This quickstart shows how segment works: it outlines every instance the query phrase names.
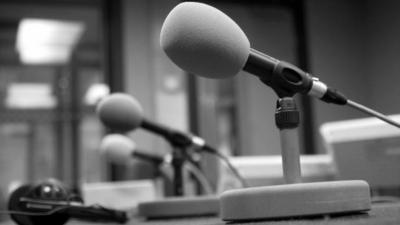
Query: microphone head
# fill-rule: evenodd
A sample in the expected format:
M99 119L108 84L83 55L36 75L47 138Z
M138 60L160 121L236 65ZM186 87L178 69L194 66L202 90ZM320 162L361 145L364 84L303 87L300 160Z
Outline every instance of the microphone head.
M123 132L127 132L137 128L141 125L143 118L143 111L140 104L136 99L131 96L127 94L121 93L114 93L102 99L97 106L96 112L103 124L114 131Z
M113 162L118 164L125 163L129 162L132 158L132 155L136 147L135 143L129 138L123 135L119 134L109 134L102 139L100 146L100 150L101 154L105 156L110 162Z
M162 27L160 37L160 42L161 46L169 58L177 65L184 70L190 73L209 78L224 78L234 76L244 67L250 52L250 44L248 39L245 34L237 24L228 16L219 10L211 6L202 3L190 2L183 2L176 6L169 14L165 20Z

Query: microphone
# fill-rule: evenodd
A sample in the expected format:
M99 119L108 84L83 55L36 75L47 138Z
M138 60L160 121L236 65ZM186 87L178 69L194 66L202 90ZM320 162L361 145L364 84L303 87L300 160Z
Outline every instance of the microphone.
M204 77L217 79L231 77L243 70L258 77L263 82L274 89L279 97L290 97L297 93L305 93L318 98L326 102L343 105L347 103L346 97L335 90L328 87L316 78L287 62L281 61L260 52L251 48L249 40L239 26L229 17L219 10L213 7L202 3L190 2L185 2L178 5L170 12L165 20L161 30L160 39L161 46L169 58L177 65L186 71Z
M121 134L109 134L104 137L101 142L99 149L102 155L104 155L111 162L118 164L127 164L131 161L133 157L149 162L153 164L155 169L155 176L163 178L164 183L164 187L166 194L169 194L170 190L172 190L169 186L173 181L171 171L168 167L170 159L169 155L163 156L152 154L147 153L143 151L138 150L136 146L135 142L126 136Z
M154 201L142 202L138 204L138 215L148 218L177 217L200 215L212 215L217 214L219 210L218 197L206 196L204 197L184 197L186 198L179 197L163 199ZM153 162L158 165L159 165L165 162L172 163L160 156L157 156L137 151L135 144L130 138L120 134L109 134L101 140L100 150L108 159L116 163L125 162L133 157L136 157ZM200 183L207 195L213 195L214 192L209 182L203 173L189 160L189 164L185 164L184 169L194 176L196 180ZM171 175L162 170L161 173L167 181L167 185L170 180ZM168 190L168 186L164 187Z
M170 164L172 159L170 154L166 155L165 157L158 155L146 153L142 151L137 150L134 142L128 137L124 135L118 134L109 134L102 139L100 146L100 152L105 155L107 159L115 163L124 163L129 161L132 157L136 157L153 163L157 167L163 164ZM185 169L189 171L199 182L207 193L213 193L212 189L207 179L204 175L196 166L193 161L188 161L191 163L185 165ZM165 178L170 179L171 175L166 172L168 171L162 171L161 173Z
M353 212L366 211L370 209L369 185L363 181L348 181L300 183L300 168L298 150L296 145L297 139L298 113L292 98L297 93L306 94L316 97L328 103L343 105L347 104L367 113L372 113L347 99L344 95L331 88L306 72L287 62L281 61L251 48L249 40L239 26L230 18L218 9L202 3L190 2L183 2L175 7L168 15L161 28L160 39L161 46L169 58L177 65L187 72L208 78L213 78L217 79L231 77L243 70L258 77L263 83L271 87L279 97L276 118L277 125L281 132L282 157L285 176L289 184L282 185L229 190L220 195L220 217L226 221L238 221L331 214ZM373 112L375 116L390 123L390 119L379 113ZM395 121L393 125L400 127Z
M167 55L173 62L185 71L204 77L217 79L231 77L243 70L258 77L263 83L271 87L280 98L287 97L291 97L297 93L307 94L316 97L325 102L341 105L348 105L358 110L378 118L394 126L400 128L400 124L381 113L375 111L351 100L335 89L330 88L325 84L301 69L287 62L281 61L251 48L248 38L238 25L229 17L218 9L203 3L191 2L184 2L177 5L167 16L162 26L160 36L160 44Z
M102 123L109 128L115 131L126 132L136 129L140 127L163 137L170 142L173 146L184 147L193 146L204 151L213 152L212 148L208 146L202 138L173 129L157 123L146 120L143 116L143 111L138 101L130 95L122 93L114 93L102 99L97 106L96 111Z
M115 163L128 162L133 157L135 157L152 163L156 166L160 166L165 161L164 157L158 155L146 153L137 149L135 143L129 138L123 135L119 134L109 134L102 139L100 146L100 152L105 155L108 160Z

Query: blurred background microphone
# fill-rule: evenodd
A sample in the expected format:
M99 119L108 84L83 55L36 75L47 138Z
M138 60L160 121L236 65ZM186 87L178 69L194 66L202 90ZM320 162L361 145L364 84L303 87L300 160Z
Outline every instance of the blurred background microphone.
M214 151L211 147L207 146L205 142L202 138L173 129L154 122L149 121L144 118L142 108L137 100L128 94L118 93L114 93L104 98L99 103L96 110L99 117L103 124L114 131L121 132L127 132L140 127L154 133L162 136L174 146L180 147L184 147L184 148L193 146L206 151Z
M136 146L135 142L127 136L119 134L107 134L102 140L100 144L99 150L102 155L109 161L117 165L128 165L136 159L149 163L151 167L141 167L141 168L149 171L142 171L142 173L149 173L149 174L163 194L167 196L172 195L173 191L172 189L173 171L168 164L171 160L169 154L164 156L148 153L148 151L143 150L139 150ZM161 177L161 180L156 179Z
M132 161L133 157L134 158L147 161L151 163L155 166L156 170L156 174L163 178L164 186L164 195L170 195L171 191L171 186L173 174L171 167L171 154L167 154L164 156L148 153L143 150L138 150L133 140L128 137L124 135L118 134L110 134L105 136L101 142L100 148L100 152L110 161L117 164L126 164ZM199 183L205 194L212 194L214 193L213 189L209 183L207 179L202 172L193 162L189 160L189 162L184 165L184 170L193 176Z
M191 147L195 147L194 150L202 150L214 153L216 150L206 145L204 140L199 137L187 134L183 132L172 129L159 124L148 121L143 118L142 109L138 101L129 95L121 93L114 93L101 100L97 106L97 112L99 117L103 124L115 131L126 132L141 127L147 130L163 137L170 143L173 148L171 162L174 172L174 176L173 180L174 186L174 195L179 196L184 195L184 176L183 171L186 161L194 163L192 156Z
M109 134L102 139L100 146L100 152L110 161L114 163L126 163L132 160L132 158L136 158L147 161L153 164L158 167L166 161L165 157L160 155L152 154L146 152L142 150L137 149L134 141L123 135L117 134Z
M97 106L96 112L103 124L114 131L127 132L140 127L163 137L174 147L171 158L171 163L174 168L174 182L179 183L181 182L176 180L181 180L179 172L183 166L185 161L189 161L194 165L195 163L192 156L194 152L189 150L201 151L213 154L223 161L227 167L231 170L234 175L240 182L242 186L247 186L246 182L226 157L210 146L206 144L202 138L173 129L144 119L143 115L143 111L138 101L130 95L122 93L114 93L102 99ZM123 139L128 150L132 144L126 144L127 140ZM177 195L181 195L183 192L175 190ZM176 184L176 186L183 186L180 184ZM180 189L176 187L175 189Z
M138 101L130 95L122 93L114 93L102 99L97 106L96 111L102 123L113 131L126 132L133 130L140 127L163 137L175 147L184 148L193 147L197 150L201 150L216 156L226 165L240 182L242 186L247 186L246 181L242 178L240 174L223 154L219 153L217 150L206 144L202 138L173 129L144 119L143 115L143 111ZM190 160L192 158L186 155L185 157ZM188 153L186 150L184 154Z

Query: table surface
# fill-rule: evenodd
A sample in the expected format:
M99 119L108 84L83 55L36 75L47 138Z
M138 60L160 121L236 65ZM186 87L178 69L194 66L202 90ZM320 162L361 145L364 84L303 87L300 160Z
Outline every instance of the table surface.
M383 203L373 204L371 210L366 213L328 217L329 216L310 218L294 219L276 220L245 222L233 222L227 223L216 217L203 217L183 218L175 219L153 220L146 220L142 218L131 218L125 225L205 225L224 225L226 224L239 225L243 224L248 225L307 225L312 224L319 225L344 225L348 224L357 225L400 225L400 202L396 203ZM98 224L100 223L84 222L75 220L71 220L65 225L91 225ZM0 225L15 225L15 223L11 221L1 222ZM103 223L110 225L115 225L119 223Z

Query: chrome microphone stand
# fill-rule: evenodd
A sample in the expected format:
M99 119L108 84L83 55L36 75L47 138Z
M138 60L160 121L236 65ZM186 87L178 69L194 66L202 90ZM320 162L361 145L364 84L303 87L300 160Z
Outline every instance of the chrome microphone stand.
M280 131L280 137L282 160L283 173L285 181L289 184L294 183L301 183L301 178L300 155L299 146L298 127L300 123L300 114L296 106L295 100L291 97L286 97L280 98L277 101L275 116L275 122Z
M230 190L221 194L220 199L221 210L220 214L222 219L226 221L235 221L269 219L318 215L326 215L342 213L358 212L367 211L371 208L371 204L369 186L367 182L359 180L345 181L329 181L306 183L301 183L301 173L298 128L300 121L300 116L293 97L297 92L301 92L305 86L309 86L309 81L304 74L300 73L295 69L286 66L282 63L281 68L275 68L272 76L260 80L265 84L272 87L279 97L277 101L275 116L275 121L276 125L280 131L280 136L282 160L283 174L286 184Z

